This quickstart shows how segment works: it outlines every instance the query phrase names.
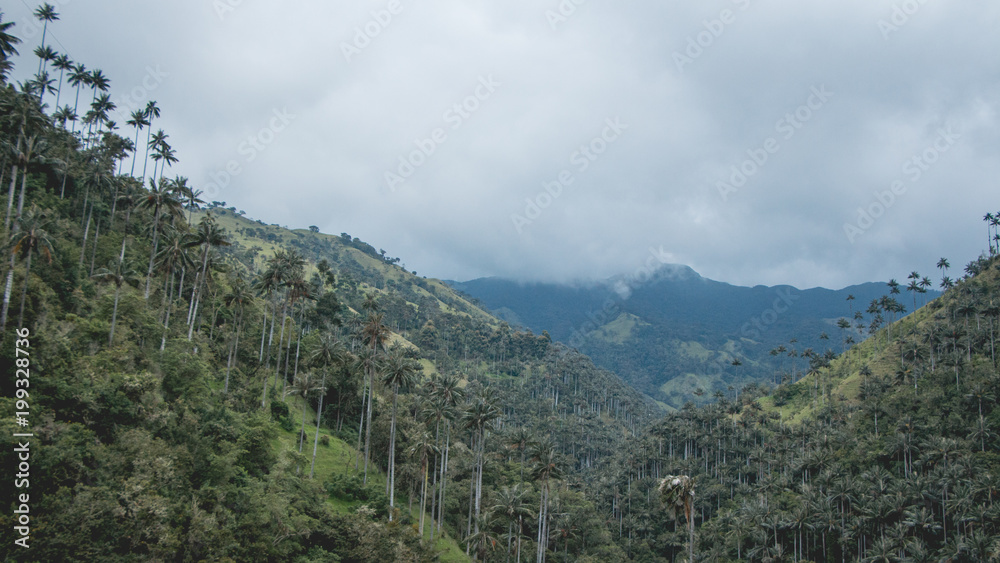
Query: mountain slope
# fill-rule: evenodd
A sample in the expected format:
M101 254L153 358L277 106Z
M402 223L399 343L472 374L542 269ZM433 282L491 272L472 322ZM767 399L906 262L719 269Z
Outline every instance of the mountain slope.
M818 288L802 290L789 286L740 287L707 279L685 266L666 265L641 283L623 278L586 286L547 284L525 284L494 278L448 283L477 300L507 321L536 331L547 330L553 338L580 349L602 367L617 372L638 389L676 408L689 400L705 402L712 393L755 381L774 381L774 372L801 369L806 365L796 357L805 350L845 349L847 336L860 340L856 326L846 331L837 328L837 319L846 318L853 323L853 313L886 293L886 284L868 283L837 290ZM918 297L918 304L938 294L932 291ZM779 346L785 347L780 355L770 353ZM737 358L743 366L731 366ZM787 357L794 349L797 356Z

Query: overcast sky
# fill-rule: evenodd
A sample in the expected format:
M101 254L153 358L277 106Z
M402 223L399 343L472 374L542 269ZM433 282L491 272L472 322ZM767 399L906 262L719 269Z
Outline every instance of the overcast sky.
M839 287L865 281L904 278L913 269L937 279L936 260L944 255L959 268L986 248L983 214L1000 209L1000 4L993 2L854 0L823 1L723 0L680 2L571 0L439 1L300 1L202 0L198 2L74 0L53 2L61 16L46 35L55 49L109 76L112 98L122 107L141 107L152 98L163 111L153 129L163 128L180 161L166 173L185 176L209 195L266 222L360 237L422 275L461 280L484 276L556 281L603 278L665 261L688 264L707 277L733 283ZM30 15L37 2L10 1L2 8L23 41L15 80L34 72L40 32ZM122 136L132 136L126 113L118 118Z

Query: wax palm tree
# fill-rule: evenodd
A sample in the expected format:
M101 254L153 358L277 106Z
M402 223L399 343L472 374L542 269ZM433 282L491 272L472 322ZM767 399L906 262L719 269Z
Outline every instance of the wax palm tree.
M392 510L394 506L396 420L398 395L399 389L409 387L415 383L422 368L417 362L406 356L404 350L398 347L392 347L385 358L382 365L382 375L383 383L392 389L392 400L389 447L388 456L388 467L387 492L390 504L390 521L392 518Z
M501 416L502 412L497 405L496 397L489 388L482 388L472 399L462 413L462 422L465 429L471 431L472 435L471 443L475 457L474 490L470 502L474 507L474 517L478 517L481 511L482 489L482 474L485 457L485 442L487 433L493 429L495 421Z
M224 297L224 303L234 314L235 333L234 340L228 355L224 389L224 393L228 393L230 373L234 360L238 355L238 347L246 309L254 302L254 295L251 287L243 278L237 277L233 282L230 289Z
M519 452L520 456L520 477L522 484L524 480L525 457L528 449L532 446L535 440L531 432L524 426L519 426L512 431L507 437L506 445L511 450Z
M501 517L507 521L508 525L507 552L509 562L512 546L515 551L515 560L520 561L520 543L524 517L531 518L535 516L526 502L527 493L519 483L512 487L504 486L495 496L492 504L486 512L490 517ZM513 546L513 536L516 529L517 535L517 544Z
M540 491L540 506L538 514L538 525L536 563L544 563L548 540L548 508L550 493L551 481L561 479L563 475L562 465L554 445L547 440L536 444L533 449L531 458L535 462L531 472L534 480L541 482Z
M41 40L40 47L44 48L47 30L47 25L49 22L59 20L59 14L55 11L55 7L48 3L44 3L34 11L35 18L42 22L43 22L43 34ZM44 59L40 59L39 64L38 73L42 73Z
M685 475L674 476L670 474L661 480L658 487L662 501L677 520L682 513L684 515L688 526L689 538L689 562L694 562L694 517L693 513L695 484L693 479Z
M152 276L155 257L158 250L159 225L161 217L165 214L170 215L180 214L181 204L175 197L170 185L166 181L155 182L150 179L150 188L145 198L140 201L139 207L153 210L153 244L150 256L145 287L144 298L148 300L150 291L150 284Z
M46 93L55 93L56 89L54 85L55 81L46 71L43 71L25 84L26 90L35 93L38 97L40 106L47 107L44 103L44 97Z
M188 222L191 223L193 216L193 211L198 208L198 204L204 203L206 202L198 197L204 193L202 190L188 188L183 195L187 199L189 214Z
M55 113L53 113L52 117L55 122L59 123L60 127L65 128L66 121L75 121L76 117L72 112L72 109L68 106L64 106L64 107L57 109Z
M78 115L80 87L85 85L89 86L91 79L91 75L84 64L78 62L73 68L68 77L68 84L76 88L75 101L73 111L73 115ZM72 131L75 132L75 119Z
M150 100L147 104L144 110L148 129L147 134L146 155L145 153L143 172L142 177L142 181L145 181L146 167L148 160L149 152L152 146L151 143L152 124L153 120L160 117L160 110L155 101Z
M3 15L0 11L0 58L5 60L10 58L14 55L19 54L15 46L21 43L21 39L8 32L15 26L15 22L3 22Z
M306 415L308 408L308 397L313 394L323 389L318 381L316 382L312 372L306 372L296 377L291 387L287 393L297 397L302 397L303 401L302 406L302 421L299 436L299 442L298 451L301 452L304 441L304 431Z
M451 423L457 416L457 405L464 399L464 392L460 385L459 377L449 374L434 380L431 390L433 396L443 407L443 418L445 429L443 460L440 465L439 478L440 485L438 491L438 531L440 532L443 524L447 471L449 462L450 446L450 433Z
M23 316L27 290L30 279L30 274L33 255L36 251L42 254L50 264L52 260L52 243L47 229L51 226L52 220L47 214L33 205L20 219L21 229L13 234L10 239L10 246L12 254L21 257L25 263L25 271L20 303L18 326L23 326Z
M408 456L419 461L421 469L420 477L421 487L421 497L419 509L420 513L418 528L418 533L422 538L425 528L426 506L428 487L428 466L430 457L437 454L439 450L435 439L429 431L422 427L410 439L410 445L406 452ZM390 500L390 521L392 520L393 514L392 502Z
M126 121L127 125L135 127L136 131L136 134L134 143L137 148L138 144L138 139L139 133L145 126L150 125L144 110L135 110L131 112L130 119ZM130 175L134 177L135 164L137 159L137 151L133 151L133 161L131 166Z
M209 213L199 222L198 229L188 243L188 247L200 246L202 250L201 255L201 268L197 278L195 293L192 298L194 302L192 306L193 313L190 317L188 335L188 340L191 340L196 317L198 313L199 303L203 294L207 275L209 252L214 247L231 245L224 231ZM181 201L175 199L179 210Z
M113 339L116 325L117 313L122 285L127 284L136 285L140 278L135 270L125 265L124 260L125 245L123 240L122 250L118 260L107 267L98 269L91 277L103 282L115 284L114 302L108 342L109 347L113 344Z
M167 225L163 232L163 244L156 256L156 268L164 272L165 284L162 294L161 315L164 327L161 342L160 350L164 351L167 336L169 332L170 315L173 302L174 274L179 270L183 272L194 270L195 266L194 260L187 251L189 237ZM177 295L183 295L183 273Z
M53 67L59 70L59 78L57 92L57 99L55 105L56 109L60 107L61 92L64 76L66 71L72 71L73 67L73 63L66 54L57 54L53 61Z
M349 354L342 342L329 332L324 332L320 334L315 348L310 351L307 356L307 363L316 369L320 370L323 375L323 381L321 385L325 390L325 380L331 369L335 366L344 366L348 360ZM319 437L319 432L322 410L323 400L325 392L320 397L317 413L316 429L312 462L310 472L310 479L313 477Z
M365 468L363 482L367 483L367 470L370 458L370 440L372 407L374 392L374 377L377 360L377 351L388 340L389 331L384 322L384 314L370 311L367 321L362 330L362 337L367 346L367 354L365 358L365 371L367 375L367 381L365 386L367 390L367 407L366 409L363 396L362 414L365 438L364 447ZM359 441L360 439L360 427L359 429Z

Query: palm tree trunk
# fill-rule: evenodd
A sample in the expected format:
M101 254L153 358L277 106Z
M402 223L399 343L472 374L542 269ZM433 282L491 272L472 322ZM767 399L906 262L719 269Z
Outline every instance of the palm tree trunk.
M81 252L79 262L79 266L83 267L85 257L85 253L89 232L90 225L92 220L93 210L93 202L91 202L89 213L86 220L83 236L83 241L81 247Z
M389 457L389 478L387 482L390 512L389 519L391 522L393 518L392 512L394 507L394 487L395 465L395 441L396 415L398 392L398 384L393 384L393 400L391 418L390 434ZM422 534L422 525L421 527L421 536ZM423 513L420 514L422 519Z
M301 453L304 441L304 429L306 417L306 412L308 408L308 403L307 396L303 395L302 417L301 428L299 434L299 441L298 452Z
M16 182L18 174L18 165L15 159L15 163L12 167L12 176L9 189L7 210L5 222L5 233L9 233L13 207L14 195L16 187ZM20 151L20 141L19 139L17 151Z
M116 287L114 301L113 312L109 336L109 341L108 343L109 347L113 344L113 340L115 329L116 323L117 309L118 309L121 285L116 283Z
M450 441L450 421L446 421L446 431L444 457L441 467L441 471L439 491L440 498L438 502L438 516L437 525L439 533L442 531L443 522L444 518L443 513L444 508L447 468L449 459Z
M144 299L148 300L150 292L150 283L152 275L155 255L156 255L158 243L158 226L160 215L160 208L157 206L154 213L153 238L153 247L150 256L145 287Z
M89 276L93 276L95 262L96 260L96 255L99 238L100 230L100 218L98 218L96 225L95 234L95 238L93 243L92 256L89 272Z
M422 538L424 534L425 511L426 507L427 485L428 477L427 464L428 466L426 455L423 459L422 468L423 485L422 487L420 507L419 530L419 534Z
M369 381L368 386L369 390L369 394L366 417L364 454L365 456L364 473L363 484L367 484L367 475L370 456L370 437L371 425L372 405L374 397L373 388L374 366L369 367Z
M232 361L234 357L238 352L238 346L241 332L242 324L243 311L241 310L238 317L237 324L235 341L227 361L227 368L224 389L224 394L228 394L228 388L230 375L230 371L232 366Z
M318 445L320 427L321 417L323 410L323 400L326 393L325 380L326 376L326 372L324 369L321 385L321 391L318 404L316 424L316 429L314 441L314 446L310 472L309 477L311 479L313 478Z
M33 247L29 245L26 262L25 276L22 289L22 293L20 303L20 309L18 322L18 326L23 326L23 316L27 290L30 278L30 273L32 257Z

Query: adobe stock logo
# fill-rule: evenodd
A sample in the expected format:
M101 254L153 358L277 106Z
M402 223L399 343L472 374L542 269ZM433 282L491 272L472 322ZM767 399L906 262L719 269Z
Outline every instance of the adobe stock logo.
M403 11L404 7L399 0L389 0L385 8L370 12L371 19L362 25L355 27L355 33L350 42L345 41L341 43L341 50L346 62L350 65L353 58L359 55L392 23L393 19Z
M748 158L730 168L730 173L727 180L722 180L716 183L716 188L723 202L727 202L731 194L738 193L740 189L746 185L748 181L766 166L772 156L780 151L782 145L773 135L761 142L759 146L750 148L746 152ZM827 90L825 85L812 87L806 102L777 121L775 125L775 132L780 134L785 141L791 140L804 125L833 97L834 93Z
M449 138L446 129L442 127L437 127L426 137L414 139L415 149L406 154L398 155L398 164L395 171L390 170L384 171L384 178L387 186L391 192L395 192L399 186L404 184L422 166L426 163ZM496 81L491 74L484 76L479 76L477 86L473 89L472 93L454 104L442 113L442 120L448 125L452 131L457 131L481 108L483 104L492 97L501 83Z
M525 198L526 203L523 215L515 213L510 216L513 224L518 234L523 234L525 227L531 224L542 215L543 211L562 195L564 188L568 187L576 181L576 177L572 171L567 168L558 173L555 180L543 183L543 190L538 192L534 198ZM577 174L581 174L587 171L596 160L612 146L629 127L617 117L605 119L605 126L599 135L595 136L588 142L579 146L577 150L571 154L569 161L576 169Z
M873 192L874 201L857 209L857 217L853 223L844 223L843 228L849 242L853 244L858 237L866 233L897 202L898 198L906 194L909 186L901 180L894 180L888 190L877 191ZM942 155L950 151L953 146L962 138L960 133L953 131L951 124L939 129L935 140L919 154L911 156L903 164L901 170L902 175L912 184L917 183L940 159Z
M705 53L707 49L711 48L730 26L736 23L738 14L728 7L720 11L717 18L703 20L702 25L704 29L692 37L688 37L683 51L674 51L672 57L679 72L683 73L686 66L692 64ZM750 0L731 0L741 11L745 11L750 5Z

